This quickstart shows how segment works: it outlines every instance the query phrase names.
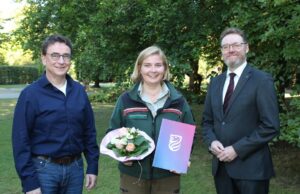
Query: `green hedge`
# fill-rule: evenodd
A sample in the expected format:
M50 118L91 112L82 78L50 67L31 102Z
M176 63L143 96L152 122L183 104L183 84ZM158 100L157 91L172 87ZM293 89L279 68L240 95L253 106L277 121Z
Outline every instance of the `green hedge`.
M300 112L300 97L298 92L297 96L293 97L288 100L288 106L286 112L282 113L280 113L281 129L281 133L279 137L277 138L280 140L285 141L292 145L297 146L300 148L300 116L299 118Z
M15 66L0 66L0 84L27 84L32 82L38 78L38 69L34 67Z

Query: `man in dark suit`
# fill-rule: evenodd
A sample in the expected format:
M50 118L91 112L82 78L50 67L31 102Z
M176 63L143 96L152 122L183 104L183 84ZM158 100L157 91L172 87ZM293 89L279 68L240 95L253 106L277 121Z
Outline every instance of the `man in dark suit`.
M216 190L218 194L267 194L269 191L269 180L274 175L274 171L270 151L267 143L279 134L279 117L277 100L272 77L268 74L252 67L246 62L246 55L249 50L248 44L244 34L240 29L234 28L228 28L220 34L222 58L224 62L228 67L227 71L211 80L206 98L202 121L203 139L213 156L212 165L212 172L214 176Z

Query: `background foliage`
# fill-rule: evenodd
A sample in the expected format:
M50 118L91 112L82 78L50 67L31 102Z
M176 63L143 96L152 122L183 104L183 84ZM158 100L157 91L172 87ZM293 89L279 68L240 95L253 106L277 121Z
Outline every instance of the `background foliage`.
M34 59L39 58L41 41L51 33L59 33L70 37L74 44L75 50L73 58L77 78L85 84L94 83L98 88L100 82L111 81L127 84L136 58L139 52L146 47L154 44L159 45L166 53L169 59L175 85L180 88L185 89L186 94L194 94L190 98L202 103L201 98L194 98L205 95L203 83L211 76L219 73L226 68L221 64L219 35L226 27L236 26L244 30L248 36L250 50L248 61L255 66L272 74L274 78L280 104L282 127L282 134L281 139L290 141L291 138L298 145L300 129L300 120L291 115L297 115L300 107L293 103L291 105L284 97L286 88L293 90L299 95L297 88L299 84L300 64L300 3L296 0L247 0L243 1L235 0L184 0L180 1L170 0L68 0L64 1L56 0L27 0L28 5L24 11L24 17L21 21L19 27L13 34L15 41L21 44L23 48L32 51ZM199 61L205 61L205 68L199 68ZM184 85L185 77L189 77L189 83ZM221 68L213 68L217 66Z
M27 67L9 66L0 66L0 84L4 84L2 85L9 84L26 84L31 83L37 79L38 77L38 71L36 68L32 67Z

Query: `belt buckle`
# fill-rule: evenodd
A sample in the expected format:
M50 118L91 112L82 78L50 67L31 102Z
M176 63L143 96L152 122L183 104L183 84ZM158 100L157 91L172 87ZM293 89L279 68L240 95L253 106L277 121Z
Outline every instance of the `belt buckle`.
M39 155L35 157L38 159L45 160L47 160L50 158L47 156Z
M67 165L72 163L75 159L75 157L71 156L64 156L64 157L53 159L52 161L55 163Z

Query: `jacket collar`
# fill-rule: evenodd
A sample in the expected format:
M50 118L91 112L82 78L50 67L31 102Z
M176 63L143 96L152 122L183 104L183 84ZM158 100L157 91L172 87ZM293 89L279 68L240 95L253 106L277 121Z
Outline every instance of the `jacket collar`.
M170 92L170 97L169 97L171 101L176 100L182 97L181 93L178 92L172 84L168 81L164 80L164 82L167 86ZM133 87L128 93L131 99L138 101L141 101L140 97L138 95L138 90L140 82L137 82Z
M240 78L232 95L229 101L228 107L226 111L224 116L226 116L228 112L232 106L231 106L237 98L237 97L241 91L244 87L244 86L249 79L251 78L253 69L248 63L247 65L243 71Z

